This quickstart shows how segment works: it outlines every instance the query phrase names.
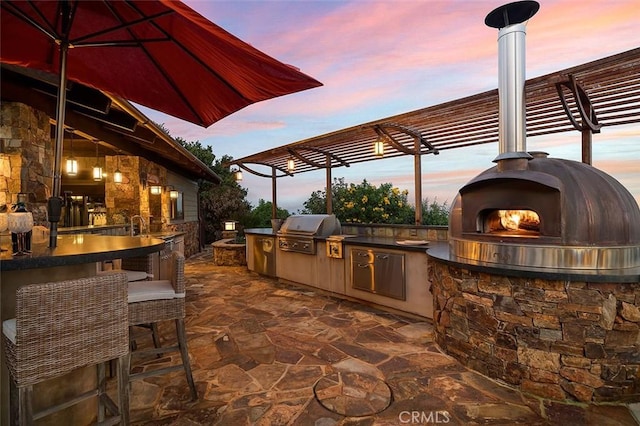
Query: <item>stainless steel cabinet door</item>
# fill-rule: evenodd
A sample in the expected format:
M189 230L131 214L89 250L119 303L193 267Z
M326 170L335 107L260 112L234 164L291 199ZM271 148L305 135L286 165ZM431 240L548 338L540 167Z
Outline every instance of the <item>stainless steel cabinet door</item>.
M353 249L351 252L351 267L352 287L357 289L366 291L377 294L402 300L406 299L405 284L405 269L404 254L377 252L370 250L363 250Z

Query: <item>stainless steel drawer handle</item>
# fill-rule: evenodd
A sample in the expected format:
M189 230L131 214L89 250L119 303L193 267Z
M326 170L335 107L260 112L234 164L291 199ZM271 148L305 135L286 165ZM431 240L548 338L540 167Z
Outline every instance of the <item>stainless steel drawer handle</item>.
M376 258L381 260L385 260L389 258L389 255L376 255Z
M367 263L363 264L359 263L356 265L360 268L366 268L370 267L370 264Z

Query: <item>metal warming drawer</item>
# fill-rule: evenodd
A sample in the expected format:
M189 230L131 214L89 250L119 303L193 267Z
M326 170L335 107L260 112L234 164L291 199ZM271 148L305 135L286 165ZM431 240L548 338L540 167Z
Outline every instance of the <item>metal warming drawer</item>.
M406 300L405 263L405 258L403 254L380 252L369 250L352 249L351 254L351 283L353 288L401 300Z
M275 257L276 239L273 237L257 237L254 244L252 246L253 252L254 272L271 277L276 277L276 261Z

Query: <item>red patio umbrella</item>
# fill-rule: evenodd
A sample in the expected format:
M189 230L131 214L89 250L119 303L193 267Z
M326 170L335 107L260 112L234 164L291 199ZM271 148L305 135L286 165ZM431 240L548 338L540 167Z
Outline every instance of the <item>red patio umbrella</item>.
M60 75L58 98L53 195L50 201L50 222L53 218L50 245L54 247L57 234L56 204L60 194L60 185L65 96L67 78L205 127L252 103L320 86L320 82L254 48L219 27L179 1L119 0L1 1L0 61Z

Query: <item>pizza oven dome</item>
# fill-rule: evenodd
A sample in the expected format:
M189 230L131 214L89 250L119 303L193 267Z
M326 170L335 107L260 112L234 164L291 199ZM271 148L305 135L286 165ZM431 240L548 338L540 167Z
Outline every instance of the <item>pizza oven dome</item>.
M498 165L481 173L461 188L451 208L449 235L452 254L469 259L501 263L518 263L524 266L596 268L640 267L640 208L629 191L611 176L587 164L570 160L549 158L544 155L534 154L532 159L511 159L498 161ZM505 212L514 215L534 218L518 227L502 227L500 221Z

